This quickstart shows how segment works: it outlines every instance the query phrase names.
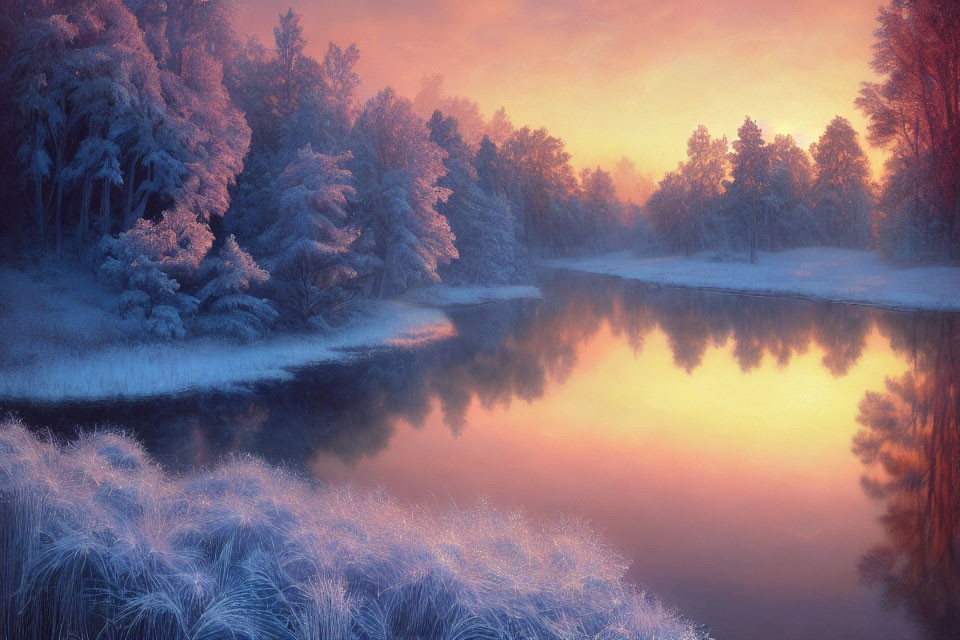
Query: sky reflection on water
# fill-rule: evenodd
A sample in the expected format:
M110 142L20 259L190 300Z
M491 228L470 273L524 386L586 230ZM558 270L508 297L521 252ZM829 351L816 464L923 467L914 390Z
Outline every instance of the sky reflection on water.
M249 452L308 471L324 481L383 487L398 498L435 505L472 504L481 496L496 505L547 518L563 512L587 519L633 561L631 577L650 584L665 600L710 626L718 638L950 638L958 636L960 483L957 390L960 355L957 315L893 313L859 307L647 287L621 281L563 274L543 276L544 301L489 305L452 312L458 335L437 346L386 352L353 363L306 371L290 384L263 386L243 395L205 395L123 405L16 408L30 422L70 433L74 422L122 424L134 430L165 465L182 469L211 465L225 454ZM886 390L885 378L900 380Z

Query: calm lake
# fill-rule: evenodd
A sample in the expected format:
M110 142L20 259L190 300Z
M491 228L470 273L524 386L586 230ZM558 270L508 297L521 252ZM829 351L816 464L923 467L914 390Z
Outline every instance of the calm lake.
M400 499L441 508L486 502L537 519L567 514L585 519L633 562L629 578L644 584L722 639L960 638L960 391L960 315L905 314L852 306L652 287L597 277L547 272L540 277L544 300L492 304L450 311L458 335L427 347L362 354L350 362L301 371L295 380L228 394L201 394L139 403L29 407L0 402L0 409L17 411L27 423L71 437L77 425L120 424L135 434L164 466L185 471L212 465L226 455L251 453L329 482L381 488Z

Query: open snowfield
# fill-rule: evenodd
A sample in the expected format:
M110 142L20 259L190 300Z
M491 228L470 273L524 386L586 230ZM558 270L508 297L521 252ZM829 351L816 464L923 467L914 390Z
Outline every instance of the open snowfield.
M505 285L497 286L465 285L463 286L436 286L419 288L411 291L404 295L404 300L419 304L443 307L468 306L483 304L500 301L524 299L536 299L542 297L542 293L536 286L528 285Z
M754 294L779 295L875 306L894 309L960 311L960 268L947 266L931 266L899 268L880 262L875 252L822 247L812 247L773 253L760 252L756 266L747 261L719 262L706 253L690 257L680 256L641 258L628 251L593 257L541 261L543 267L584 272L671 286L714 289Z
M76 400L89 401L173 394L198 389L226 389L250 383L288 378L293 368L350 357L354 350L385 346L407 347L453 335L455 328L441 310L399 302L371 303L367 316L351 325L327 334L303 335L282 335L246 345L204 339L167 343L139 343L134 338L134 328L123 322L112 308L116 297L85 274L26 273L0 269L0 371L0 398L49 402Z

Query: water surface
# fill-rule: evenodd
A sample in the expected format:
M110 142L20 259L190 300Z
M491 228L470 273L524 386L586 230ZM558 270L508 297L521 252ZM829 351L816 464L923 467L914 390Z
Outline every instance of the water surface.
M960 322L957 315L893 313L862 307L650 287L607 278L554 274L543 276L544 300L493 304L451 312L458 335L432 347L381 351L348 363L301 371L295 380L231 394L207 394L123 404L14 407L27 421L70 436L76 425L115 423L132 430L163 464L182 471L213 465L225 455L252 453L327 481L383 488L393 496L442 509L481 500L537 518L582 517L632 560L631 579L650 585L663 599L709 627L716 638L960 638L960 437L958 433Z

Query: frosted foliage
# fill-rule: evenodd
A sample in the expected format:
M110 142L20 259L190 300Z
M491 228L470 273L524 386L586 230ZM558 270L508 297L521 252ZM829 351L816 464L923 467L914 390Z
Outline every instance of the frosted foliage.
M198 221L197 216L181 204L166 212L159 224L142 219L138 221L134 228L120 236L127 252L134 255L143 254L158 264L164 271L177 278L186 279L194 277L201 262L211 248L213 241L213 234L205 223Z
M196 321L197 329L202 333L223 334L245 340L251 340L263 334L277 320L278 314L269 301L246 293L252 288L260 286L269 281L269 274L258 266L251 256L237 244L232 234L227 239L216 257L208 258L203 268L208 282L197 292L201 314Z
M864 248L870 239L870 218L871 204L868 159L859 144L856 132L847 120L838 116L829 125L817 142L811 145L811 153L816 163L816 180L814 184L814 210L820 219L831 241L841 246Z
M216 15L224 3L152 3L100 0L80 3L48 3L25 16L8 72L19 96L13 117L18 129L25 133L20 145L20 164L35 179L31 189L41 236L46 223L55 221L57 254L67 222L80 242L105 233L129 230L144 216L155 217L160 209L174 204L187 207L202 219L225 213L229 203L228 188L240 171L251 135L242 114L231 104L221 79L221 60L210 53L228 41L221 18Z
M146 320L145 325L146 330L151 334L157 337L165 339L177 339L185 337L186 332L178 309L172 306L166 305L154 305L151 311L150 317Z
M197 311L198 301L195 297L181 292L181 284L197 280L200 264L212 245L213 236L206 224L198 221L194 215L182 206L167 212L158 224L141 219L130 231L123 233L117 238L105 237L101 243L104 258L99 269L100 276L122 292L119 309L122 315L135 310L146 318L145 328L148 333L164 338L180 338L186 335L180 314L192 314Z
M474 155L470 146L464 141L455 118L446 117L438 110L427 123L431 139L447 153L444 163L448 173L437 181L451 192L447 200L439 204L439 210L448 221L455 236L455 244L459 257L446 269L441 272L445 281L467 284L505 284L517 279L522 263L522 250L516 232L516 223L506 198L483 190L479 183L479 175L473 164Z
M526 638L693 639L705 636L649 595L623 582L625 563L579 522L568 521L536 529L518 515L501 513L483 505L437 517L372 493L310 485L252 459L234 460L208 473L174 478L160 470L131 438L111 433L88 434L66 447L37 439L15 421L0 426L0 528L5 552L0 558L0 635L65 636L91 638L196 639L213 637L372 640L390 638Z
M278 180L278 205L271 224L259 239L274 277L273 286L274 297L296 319L303 322L322 317L323 311L342 296L342 288L357 275L350 250L358 236L359 231L348 223L347 203L355 196L351 173L340 165L350 159L350 155L330 156L314 152L309 145L299 151L295 160L288 165Z
M410 102L397 96L392 89L384 89L368 102L355 123L352 140L354 174L357 178L361 212L370 222L369 226L374 237L376 257L382 260L377 295L402 291L417 284L440 281L436 268L458 257L453 234L445 217L438 212L437 205L449 197L451 191L437 185L437 181L447 173L443 163L445 152L431 140L424 122L413 113Z

